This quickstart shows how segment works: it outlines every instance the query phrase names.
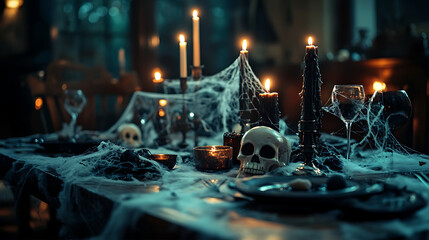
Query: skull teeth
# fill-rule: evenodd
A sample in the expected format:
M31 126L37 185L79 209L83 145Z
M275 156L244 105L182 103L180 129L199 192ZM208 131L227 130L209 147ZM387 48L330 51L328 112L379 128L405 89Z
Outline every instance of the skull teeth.
M265 172L263 166L262 166L257 163L247 163L244 168L244 172L248 174L257 175L261 175L265 174Z
M245 168L244 171L246 173L254 175L262 175L266 173L262 170L254 169Z

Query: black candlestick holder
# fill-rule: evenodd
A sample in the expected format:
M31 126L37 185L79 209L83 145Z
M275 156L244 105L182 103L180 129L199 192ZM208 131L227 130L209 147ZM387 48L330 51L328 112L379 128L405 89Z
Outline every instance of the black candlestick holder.
M187 118L188 114L187 113L185 96L187 88L187 78L182 78L181 76L180 81L180 86L182 91L183 97L183 101L182 112L180 118L178 122L180 130L182 134L182 141L177 145L181 148L186 148L188 144L186 142L186 135L190 128L188 124Z
M202 76L202 70L204 67L204 65L199 65L201 66L191 66L191 70L192 76L195 81L198 81Z
M157 120L154 124L155 129L158 133L158 137L155 140L158 145L158 146L162 146L171 143L171 139L170 139L166 125L166 120L167 116L161 117L158 114Z
M191 66L191 68L192 76L195 82L195 92L197 92L199 88L198 81L202 76L202 70L204 67L204 65L199 65L201 66ZM194 133L194 142L195 146L198 146L198 130L201 122L197 114L198 113L194 113L193 121ZM197 94L195 94L195 104L197 104L198 103Z

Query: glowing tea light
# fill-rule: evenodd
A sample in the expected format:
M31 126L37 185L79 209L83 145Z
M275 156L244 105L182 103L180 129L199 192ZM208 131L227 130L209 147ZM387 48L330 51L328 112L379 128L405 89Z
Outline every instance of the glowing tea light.
M233 151L232 147L228 146L203 146L194 148L194 153L195 167L199 170L203 171L218 170L223 170L232 168L232 161Z
M36 110L40 110L43 105L43 99L40 97L38 97L35 101L35 108Z
M375 93L376 91L381 92L385 90L386 88L386 84L383 82L375 81L373 84L373 88Z
M193 60L194 62L193 63L194 67L199 67L200 65L200 41L199 22L198 12L197 10L193 10Z
M210 155L213 156L215 155L215 150L216 150L215 146L212 146L210 150Z
M185 42L185 38L183 34L182 33L179 37L179 41L180 41L179 45L180 51L180 78L187 78L187 54L186 50L187 42Z
M155 161L167 167L171 170L172 169L173 169L176 163L176 161L177 155L169 154L152 154L150 157L150 159Z

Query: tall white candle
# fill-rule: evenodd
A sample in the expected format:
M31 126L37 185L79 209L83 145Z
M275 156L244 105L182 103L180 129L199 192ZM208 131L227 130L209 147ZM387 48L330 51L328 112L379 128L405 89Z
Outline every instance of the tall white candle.
M199 19L197 10L194 10L193 13L193 64L195 67L199 67L200 65L200 42L199 23Z
M179 45L180 49L180 77L183 78L187 78L187 55L186 50L187 42L185 42L184 34L179 36L180 41Z

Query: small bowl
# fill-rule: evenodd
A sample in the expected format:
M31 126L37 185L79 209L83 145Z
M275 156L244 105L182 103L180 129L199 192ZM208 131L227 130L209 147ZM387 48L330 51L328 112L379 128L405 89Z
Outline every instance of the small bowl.
M230 146L203 146L199 147L194 147L194 157L196 170L197 169L201 171L214 170L222 170L231 169L233 165L232 156L233 158L233 148Z
M152 154L150 158L150 159L155 161L165 166L169 169L173 169L176 164L177 155L169 154Z

